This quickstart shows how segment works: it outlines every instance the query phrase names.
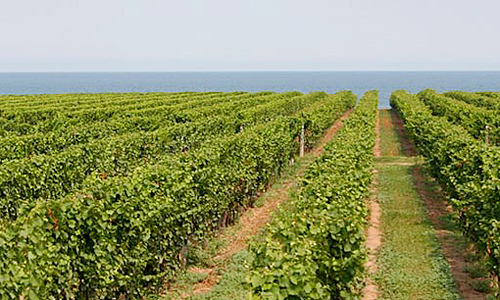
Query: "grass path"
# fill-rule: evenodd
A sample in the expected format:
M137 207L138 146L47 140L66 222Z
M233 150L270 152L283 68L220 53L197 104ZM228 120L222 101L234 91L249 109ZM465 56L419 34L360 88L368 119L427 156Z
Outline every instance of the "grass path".
M485 299L484 295L473 290L469 284L471 279L464 276L463 259L457 258L456 252L464 252L463 247L444 238L441 217L445 216L445 206L438 186L429 179L423 170L421 158L418 157L414 147L405 134L401 119L392 111L383 110L379 112L382 157L376 157L378 200L381 207L381 228L383 236L382 245L377 254L377 270L374 276L379 289L379 299Z
M304 157L298 158L294 166L288 169L272 187L259 197L254 208L249 209L239 218L238 223L225 229L215 238L206 245L194 247L188 251L192 254L188 259L188 270L178 278L177 282L170 286L169 290L161 296L166 299L247 299L247 291L243 283L248 270L247 266L251 257L246 248L247 243L253 236L257 235L270 219L272 212L276 210L280 204L286 201L291 193L296 189L297 178L301 177L313 159L321 154L325 146L342 126L342 122L349 117L352 110L347 112L329 128L317 146Z

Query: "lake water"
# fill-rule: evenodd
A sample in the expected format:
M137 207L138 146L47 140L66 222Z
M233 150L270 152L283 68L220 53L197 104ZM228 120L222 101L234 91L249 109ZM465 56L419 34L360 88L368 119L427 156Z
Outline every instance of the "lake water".
M359 95L368 90L378 89L380 93L380 108L389 108L389 98L392 91L400 89L416 92L426 88L431 88L441 92L451 90L476 91L500 91L500 72L130 72L128 73L0 73L0 94L48 94L71 93L138 92L218 91L274 91L278 92L294 90L302 92L319 91L333 92L348 89Z

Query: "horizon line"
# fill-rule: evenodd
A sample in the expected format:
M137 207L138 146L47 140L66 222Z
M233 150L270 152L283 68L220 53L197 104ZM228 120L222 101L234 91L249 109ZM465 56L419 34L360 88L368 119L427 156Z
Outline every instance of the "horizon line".
M0 71L0 74L13 73L351 73L362 72L369 73L384 72L388 73L415 72L500 72L500 68L499 70L198 70L154 71L41 71L37 70L33 71Z

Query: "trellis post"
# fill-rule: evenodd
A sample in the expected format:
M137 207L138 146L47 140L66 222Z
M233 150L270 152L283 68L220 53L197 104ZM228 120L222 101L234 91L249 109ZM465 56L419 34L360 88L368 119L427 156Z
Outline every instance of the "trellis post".
M300 143L300 155L298 156L302 157L304 156L305 140L305 128L303 124L301 128Z

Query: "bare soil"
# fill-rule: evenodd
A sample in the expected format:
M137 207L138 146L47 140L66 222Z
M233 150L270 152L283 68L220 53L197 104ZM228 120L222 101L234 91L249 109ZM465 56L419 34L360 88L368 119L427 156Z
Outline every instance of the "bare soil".
M370 252L369 260L367 264L372 272L376 271L375 260L375 254L376 250L380 247L381 243L380 218L381 213L380 206L374 199L370 204L370 226L367 231L367 239L366 244Z
M377 271L376 258L376 254L378 250L382 243L381 233L380 226L380 221L381 213L380 206L376 199L375 193L374 193L369 205L370 211L370 215L369 226L366 232L366 246L369 252L368 256L368 260L365 265L366 269L367 269L369 274L373 274ZM370 300L377 299L379 296L378 286L376 284L371 278L367 278L365 287L363 293L363 300ZM376 180L374 180L374 185L377 185Z
M377 188L377 175L378 171L374 169L374 179L372 185L371 195L369 205L370 214L369 219L369 226L366 232L366 246L369 252L368 255L368 260L365 265L366 268L369 274L373 274L377 271L376 260L376 253L382 242L380 227L380 217L381 215L380 206L377 200L376 194ZM363 291L363 300L370 300L377 299L379 295L378 287L372 278L368 277L365 283L365 287ZM373 151L375 157L381 157L381 149L380 124L379 111L377 113L377 119L375 128L376 136L375 145Z

